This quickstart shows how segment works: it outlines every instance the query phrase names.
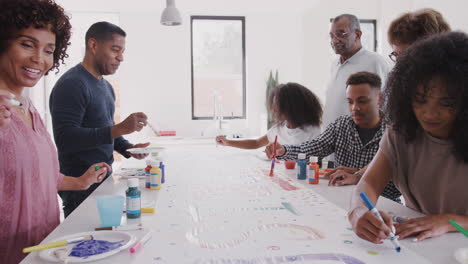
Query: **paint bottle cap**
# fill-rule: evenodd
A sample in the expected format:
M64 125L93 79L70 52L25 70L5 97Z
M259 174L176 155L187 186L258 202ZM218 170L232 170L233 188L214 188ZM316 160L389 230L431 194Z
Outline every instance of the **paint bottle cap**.
M304 153L299 153L298 155L298 159L302 160L300 159L306 159L306 154Z
M151 165L151 160L147 159L146 161L146 165L149 166Z
M128 179L128 187L138 187L139 183L139 179L135 178L130 178L132 179Z
M318 162L318 157L312 156L309 158L309 162L314 162L314 163Z
M325 158L323 159L322 160L321 166L322 164L321 169L327 169L328 161L329 160Z
M154 167L158 167L159 166L159 162L153 159L151 161L151 166Z

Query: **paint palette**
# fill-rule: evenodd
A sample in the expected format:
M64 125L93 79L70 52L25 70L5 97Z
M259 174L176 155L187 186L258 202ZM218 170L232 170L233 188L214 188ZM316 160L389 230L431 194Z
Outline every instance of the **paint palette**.
M122 176L145 176L145 170L140 168L121 168L121 169L118 174Z
M135 236L126 232L114 231L95 231L93 232L89 232L74 234L54 239L54 241L59 241L73 238L88 235L92 235L94 240L81 241L67 245L68 246L57 248L52 248L39 252L39 257L49 262L81 263L99 260L113 255L129 247L134 244L136 240ZM57 251L66 251L62 249L66 249L67 254L61 256L55 253Z
M133 154L146 154L157 153L162 151L166 148L162 147L148 147L144 148L135 148L127 149L127 151Z

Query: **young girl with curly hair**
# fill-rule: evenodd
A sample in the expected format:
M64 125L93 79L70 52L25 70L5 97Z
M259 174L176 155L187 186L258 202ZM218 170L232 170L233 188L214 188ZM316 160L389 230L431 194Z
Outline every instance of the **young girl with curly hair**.
M256 139L231 140L223 136L217 136L216 141L222 145L246 149L256 149L267 145L274 142L276 136L278 136L278 142L282 144L299 144L314 138L320 134L320 127L322 116L322 107L318 98L315 94L305 87L296 83L287 83L278 86L271 91L268 98L268 110L273 117L276 123L268 130L266 135Z

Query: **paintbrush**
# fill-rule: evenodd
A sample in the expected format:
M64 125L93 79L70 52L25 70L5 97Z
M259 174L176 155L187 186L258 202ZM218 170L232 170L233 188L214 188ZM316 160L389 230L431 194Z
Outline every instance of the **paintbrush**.
M160 136L160 135L159 131L155 129L155 128L151 123L147 122L147 123L150 128L156 135L156 136Z
M78 238L73 238L65 240L47 243L34 246L25 248L21 251L24 253L28 253L34 251L38 251L46 249L59 247L68 245L68 244L77 242L79 241L90 240L94 239L92 235L85 235L87 236L76 237Z
M95 231L109 230L114 231L127 231L142 230L143 228L142 224L140 223L141 224L133 225L113 226L107 227L101 227L95 228ZM155 208L150 208L153 209ZM126 212L125 210L124 213Z
M272 157L271 156L272 162L270 171L269 176L274 176L273 172L275 163L276 150L277 142L277 136L275 136L275 141L274 141Z

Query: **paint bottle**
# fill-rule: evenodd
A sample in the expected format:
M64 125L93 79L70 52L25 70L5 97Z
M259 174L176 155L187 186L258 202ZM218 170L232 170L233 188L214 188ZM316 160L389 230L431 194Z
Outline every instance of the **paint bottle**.
M327 158L323 158L321 162L321 166L319 171L319 175L324 175L328 172L326 170L327 168L328 160Z
M152 167L151 164L151 160L147 159L146 162L147 167L145 169L145 188L150 189L150 171Z
M139 218L141 215L141 192L138 188L139 184L139 180L134 178L128 180L128 188L126 192L126 210L127 218L132 219Z
M335 169L335 162L333 161L328 161L327 165L327 169L326 167L325 172L327 172L327 173Z
M165 163L164 165L162 158L159 165L159 167L161 171L161 183L164 184L165 182Z
M153 190L159 190L161 187L161 172L158 166L159 166L158 162L156 160L152 160L151 163L152 169L151 167L150 174L150 189Z
M319 170L320 168L318 162L318 157L312 156L309 159L309 165L308 174L309 184L318 184L319 182Z
M298 156L297 165L298 163L298 170L297 179L301 180L305 180L307 177L307 165L306 154L304 153L299 153Z
M163 159L162 157L159 157L155 158L155 160L158 165L157 165L159 168L161 172L160 174L161 176L161 184L164 184L165 180L165 165L163 163Z

